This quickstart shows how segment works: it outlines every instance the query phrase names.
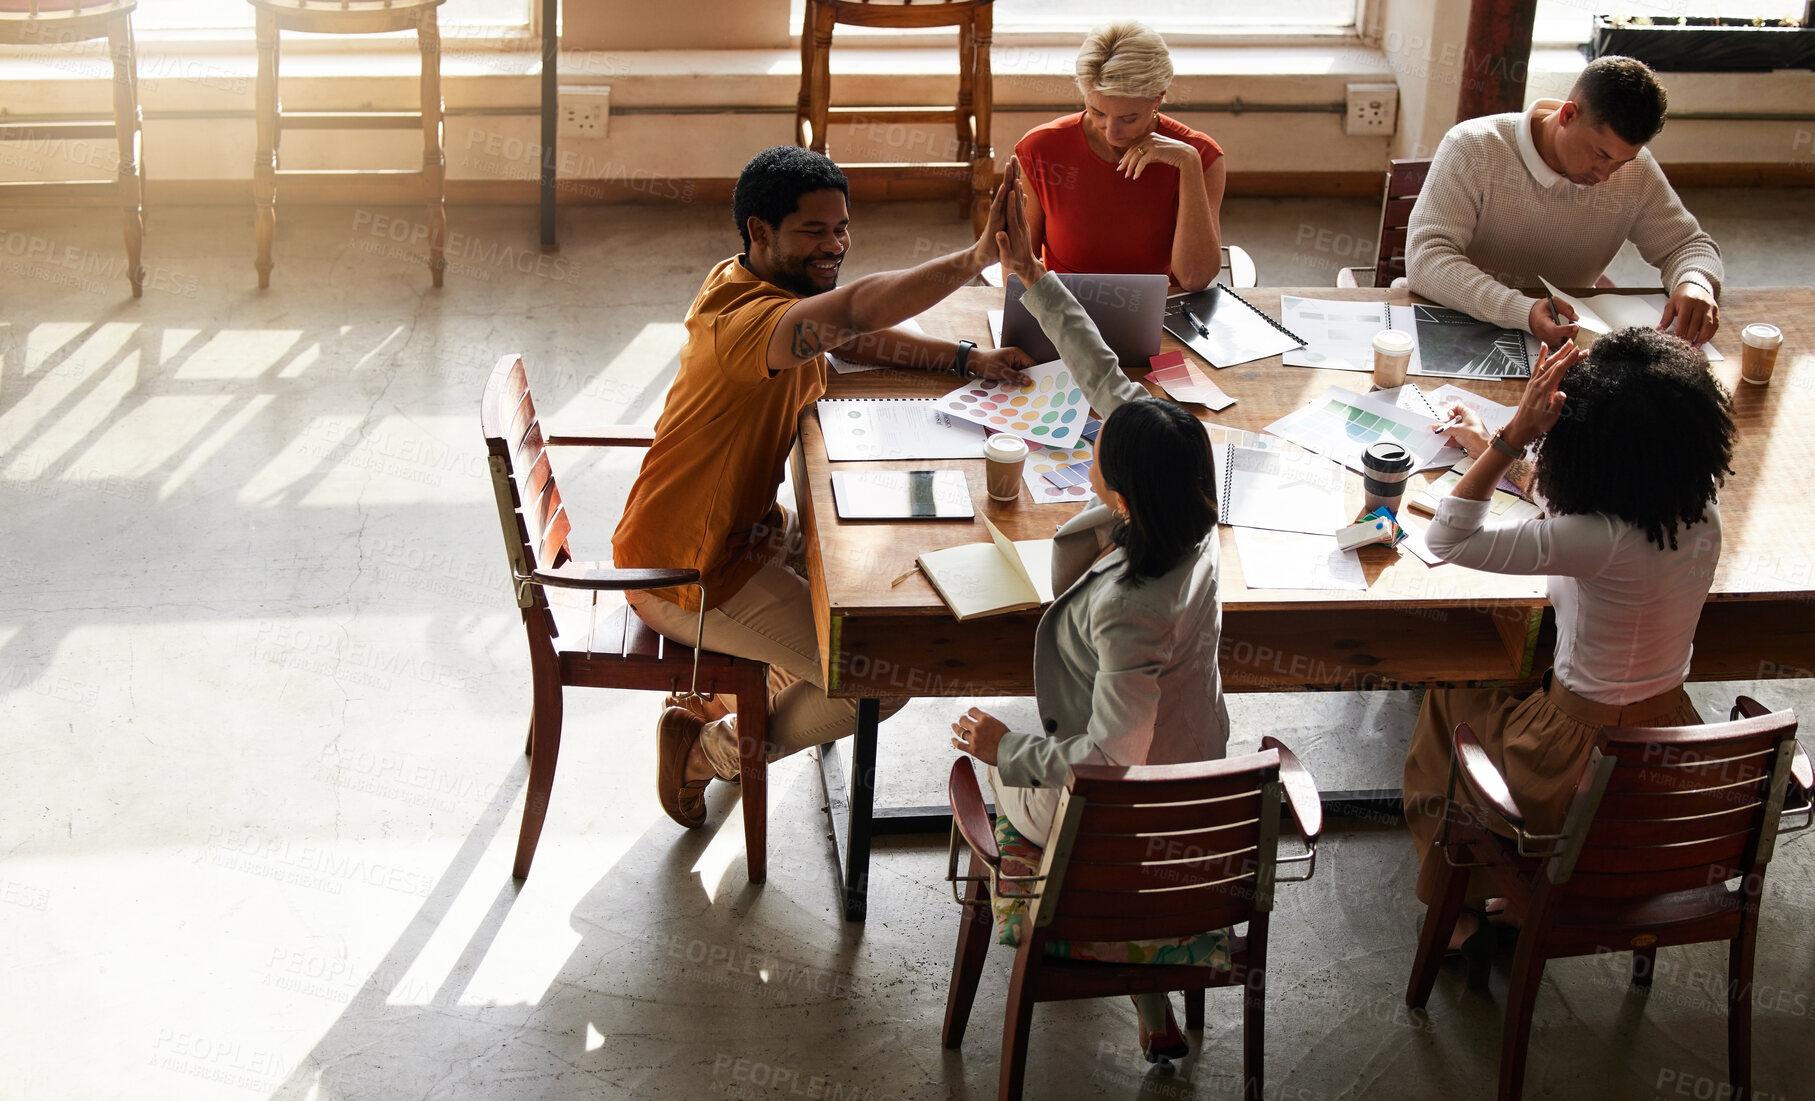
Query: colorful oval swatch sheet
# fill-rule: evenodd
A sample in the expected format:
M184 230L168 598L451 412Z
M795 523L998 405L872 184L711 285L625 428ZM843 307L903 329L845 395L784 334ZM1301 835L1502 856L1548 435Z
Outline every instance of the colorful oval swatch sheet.
M1088 483L1087 469L1093 455L1093 449L1087 445L1068 449L1040 447L1031 447L1023 469L1023 479L1034 503L1078 503L1087 499L1092 491ZM1078 467L1085 468L1084 477L1075 481L1069 476L1061 473ZM1060 481L1055 481L1049 475L1060 474Z
M1047 447L1066 448L1075 444L1090 415L1087 401L1068 367L1059 359L1023 370L1031 380L1026 386L998 380L976 379L936 400L936 409L969 420L992 430L1012 433L1031 443Z

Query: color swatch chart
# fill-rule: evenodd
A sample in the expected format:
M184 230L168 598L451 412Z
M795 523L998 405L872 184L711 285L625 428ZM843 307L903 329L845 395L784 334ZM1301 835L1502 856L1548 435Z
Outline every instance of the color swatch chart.
M1023 468L1023 479L1035 503L1079 503L1088 498L1092 491L1088 483L1088 470L1093 454L1092 447L1056 448L1031 447ZM1082 477L1073 473L1081 468Z
M1187 362L1182 352L1175 350L1151 357L1148 380L1159 385L1170 395L1179 401L1200 403L1215 411L1220 411L1234 404L1236 399L1231 398L1195 365Z
M1081 461L1062 466L1043 474L1046 481L1059 488L1069 488L1081 485L1087 485L1089 481L1089 473L1092 466L1092 461Z
M939 398L937 408L994 430L1012 433L1034 444L1063 448L1075 445L1089 416L1088 401L1063 361L1056 360L1024 369L1031 382L1021 385L1006 381L977 379Z

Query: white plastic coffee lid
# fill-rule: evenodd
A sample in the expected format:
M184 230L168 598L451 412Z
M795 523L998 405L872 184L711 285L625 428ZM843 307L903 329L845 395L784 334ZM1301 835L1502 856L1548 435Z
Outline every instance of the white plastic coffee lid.
M985 447L986 457L1001 461L1014 461L1025 457L1028 452L1028 444L1019 437L1006 433L998 433L987 440Z
M1410 355L1415 345L1413 336L1406 332L1394 329L1387 329L1376 334L1373 341L1373 346L1376 351L1390 355Z
M1741 337L1743 343L1756 348L1767 349L1780 346L1783 339L1781 331L1777 326L1764 323L1754 323L1748 325L1742 330Z

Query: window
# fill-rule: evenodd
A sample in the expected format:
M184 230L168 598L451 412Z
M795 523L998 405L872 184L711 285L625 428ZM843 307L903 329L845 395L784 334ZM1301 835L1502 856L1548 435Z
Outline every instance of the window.
M133 17L135 29L139 31L185 31L251 29L254 25L254 9L244 0L140 0ZM527 28L530 21L530 0L448 0L436 12L444 37L457 37L461 29L470 28L476 33Z
M1589 42L1594 15L1599 14L1620 14L1666 19L1682 16L1761 17L1801 19L1803 5L1801 0L1538 0L1533 38L1535 45L1577 45Z
M1346 29L1356 25L1357 0L1272 0L1268 3L1257 3L1253 0L1137 0L1117 5L1106 5L1100 0L998 0L994 19L997 30L1081 29L1119 18L1136 18L1164 31L1212 33L1230 29Z
M996 0L993 21L996 34L1052 32L1080 36L1086 29L1116 18L1136 18L1166 33L1201 34L1236 31L1345 32L1355 28L1360 0L1272 0L1263 4L1252 0L1129 0L1118 5L1106 5L1103 0ZM805 0L790 0L790 32L798 35L804 16ZM889 34L899 36L904 32L840 26L839 35Z

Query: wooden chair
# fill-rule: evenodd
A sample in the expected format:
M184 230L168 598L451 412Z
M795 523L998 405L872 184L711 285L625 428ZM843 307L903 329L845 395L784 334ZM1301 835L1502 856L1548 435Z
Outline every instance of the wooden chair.
M894 124L951 123L956 131L956 153L952 161L871 163L840 165L848 176L894 179L908 166L948 170L959 180L968 179L968 187L960 187L959 216L969 215L976 233L985 226L995 185L995 168L991 137L993 92L990 63L994 0L891 0L807 0L801 36L801 82L796 115L797 144L826 154L828 124L835 119L866 119ZM830 105L829 53L836 24L903 29L958 27L959 81L955 107L834 107Z
M1071 770L1033 888L1038 898L1016 954L1008 996L998 1097L1010 1101L1022 1096L1032 1012L1035 1002L1185 990L1188 1028L1202 1029L1207 987L1238 986L1244 991L1244 1099L1263 1097L1264 1013L1268 925L1278 864L1305 862L1310 878L1323 816L1315 784L1289 749L1267 737L1260 752L1229 760L1183 765L1123 767L1076 766ZM943 1033L946 1048L960 1047L994 928L988 900L1002 874L1001 861L970 760L960 758L953 766L948 790L954 819L946 877L963 908ZM1183 937L1245 923L1248 932L1232 938L1228 967L1109 964L1047 956L1046 944L1053 940L1119 941ZM1277 854L1282 793L1308 852L1281 860ZM960 841L971 850L967 877L956 874ZM957 896L957 882L968 884L965 898Z
M1257 287L1257 269L1251 256L1241 246L1225 245L1221 249L1223 257L1223 269L1228 271L1230 280L1229 286L1235 289Z
M1503 1027L1498 1096L1503 1101L1521 1098L1532 1011L1547 959L1631 950L1633 986L1648 988L1657 948L1722 940L1729 941L1729 1073L1734 1097L1750 1097L1751 991L1763 877L1779 832L1788 789L1795 788L1804 814L1815 779L1794 738L1797 722L1794 711L1771 713L1742 695L1726 723L1680 728L1603 728L1591 752L1560 834L1530 833L1509 789L1466 723L1457 726L1445 828L1438 841L1448 863L1440 900L1429 908L1408 986L1407 1005L1422 1009L1430 995L1475 869L1484 869L1520 927ZM1478 813L1454 802L1459 781Z
M1339 268L1336 282L1338 287L1356 287L1366 285L1383 288L1391 286L1393 280L1405 274L1405 251L1410 215L1428 174L1432 160L1428 158L1393 159L1386 177L1381 219L1377 233L1377 257L1372 269L1371 283L1361 284L1358 277L1369 269L1357 267Z
M527 749L531 762L528 792L513 873L520 880L527 876L546 814L560 744L565 686L652 691L736 694L742 768L741 780L748 877L755 884L766 879L767 664L678 646L651 630L621 601L600 618L596 594L699 584L696 569L622 569L574 559L569 542L571 523L553 474L547 447L648 447L653 430L623 425L593 436L542 435L521 355L501 357L484 389L481 420L515 594L528 638L534 696ZM586 634L569 647L558 647L555 617L543 590L545 586L591 591L594 615Z
M1347 288L1369 286L1383 288L1390 287L1394 280L1406 275L1405 255L1410 216L1430 170L1430 158L1392 159L1384 187L1381 219L1377 233L1377 256L1367 283L1360 282L1361 277L1371 271L1364 267L1343 267L1338 269L1336 286ZM1596 288L1611 288L1616 285L1604 275L1596 280Z
M0 142L109 138L116 141L119 162L115 180L23 181L0 184L0 191L48 186L68 191L114 189L122 211L126 257L126 272L134 298L142 297L146 272L141 262L143 234L142 120L137 95L137 65L131 18L137 0L0 0L0 44L62 46L106 37L113 70L113 118L89 118L37 123L0 123Z
M445 166L440 68L441 47L436 9L444 0L246 0L255 8L258 63L255 108L258 146L254 164L255 226L257 245L256 266L260 288L269 288L276 220L276 190L278 178L376 178L417 185L427 209L428 265L436 288L444 285L446 221L444 194ZM421 58L419 112L366 110L283 112L279 92L279 33L285 31L326 34L368 34L415 30ZM326 130L413 129L420 126L423 134L423 167L419 170L279 170L277 157L284 128Z

